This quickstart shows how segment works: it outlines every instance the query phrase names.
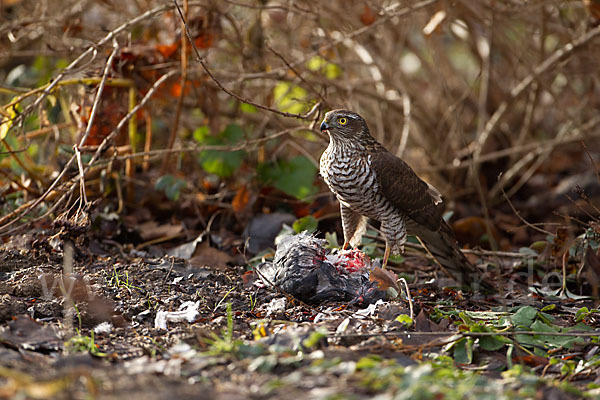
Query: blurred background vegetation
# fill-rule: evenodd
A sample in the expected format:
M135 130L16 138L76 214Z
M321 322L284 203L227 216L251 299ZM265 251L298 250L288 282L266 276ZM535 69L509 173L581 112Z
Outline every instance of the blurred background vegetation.
M507 200L532 223L555 232L552 224L566 224L574 233L590 227L596 220L595 196L600 196L600 185L594 165L600 161L600 46L597 1L520 0L320 1L219 0L181 1L193 46L184 37L181 18L172 1L142 0L119 2L112 0L5 0L0 3L0 232L9 233L26 221L44 225L46 216L62 216L73 224L86 225L90 201L106 220L115 214L131 227L155 220L159 224L184 225L185 230L160 231L164 238L190 236L190 231L208 229L220 232L218 246L237 244L258 216L283 214L275 223L313 216L321 231L340 230L335 200L317 176L319 158L328 141L317 131L322 114L331 108L349 108L365 116L373 135L444 193L460 241L476 246L508 248L546 235L524 225Z

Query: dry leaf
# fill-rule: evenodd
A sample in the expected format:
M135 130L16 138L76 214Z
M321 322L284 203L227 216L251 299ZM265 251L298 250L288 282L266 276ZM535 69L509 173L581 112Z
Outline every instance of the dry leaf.
M396 274L389 270L383 269L378 267L374 267L370 274L369 280L372 282L377 282L379 290L386 290L390 287L392 287L398 291L400 291L396 281L398 280Z

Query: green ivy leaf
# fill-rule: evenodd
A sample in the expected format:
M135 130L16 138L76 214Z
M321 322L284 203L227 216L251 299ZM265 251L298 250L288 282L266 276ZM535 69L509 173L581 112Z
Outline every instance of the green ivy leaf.
M314 180L316 176L317 169L305 156L298 156L288 160L283 160L278 162L274 165L271 163L259 165L258 169L259 177L265 182L269 183L287 194L302 200L316 193L318 188L314 185Z
M342 70L339 66L333 63L329 62L325 59L319 56L315 56L308 60L306 65L308 69L315 72L319 72L326 76L326 78L330 79L334 79L338 78L341 74Z
M186 181L182 179L174 177L173 175L165 175L158 178L155 184L155 189L158 190L163 191L169 200L174 201L178 200L182 188L185 188L187 185Z
M293 85L288 82L279 82L273 90L273 95L279 109L284 112L299 114L308 109L307 104L308 96L306 90L298 86Z
M241 103L240 106L240 110L245 113L255 113L258 111L256 107L253 105L245 103Z
M413 324L413 320L410 317L410 316L403 314L396 316L395 320L408 327L409 327Z
M453 354L455 362L459 364L471 364L473 359L473 338L462 338L455 343L454 348L454 354Z
M520 326L529 328L533 322L537 314L537 310L530 306L524 306L519 309L511 318L512 321L515 326Z
M506 342L505 338L498 336L494 335L492 336L483 336L479 338L479 343L481 347L485 350L490 351L494 351L498 350L503 347Z
M227 177L233 174L240 166L245 156L244 150L232 151L210 150L206 150L199 153L198 159L202 167L206 172L215 174L221 177ZM208 127L204 126L200 127L194 131L193 136L196 141L202 145L234 145L242 140L244 136L242 128L234 124L230 124L218 136L212 136Z

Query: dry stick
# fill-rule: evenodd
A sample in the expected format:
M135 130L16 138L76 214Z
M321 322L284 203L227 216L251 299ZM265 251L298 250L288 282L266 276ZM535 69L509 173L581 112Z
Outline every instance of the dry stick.
M175 116L168 141L167 148L172 150L176 139L185 96L185 87L187 82L188 66L188 54L189 52L186 37L186 33L185 20L182 19L182 25L180 41L181 41L181 64L180 91L177 103ZM165 153L161 169L160 175L164 175L168 170L170 166L171 153ZM184 0L184 11L186 18L189 10L188 0Z
M428 6L437 2L439 0L424 0L413 5L402 9L396 12L391 12L369 25L364 26L325 45L314 51L307 54L302 58L290 64L292 66L300 65L305 62L309 58L319 54L320 52L334 47L346 40L360 35L382 24L395 17L399 17L407 15L415 11ZM225 88L216 78L208 68L204 59L199 53L190 35L187 25L185 23L187 37L191 42L197 58L204 70L220 89L224 91L229 95L240 101L253 105L258 108L288 117L306 119L310 117L312 110L303 115L282 112L278 110L253 102L250 100L239 96ZM175 0L173 0L182 20L183 16L179 7ZM395 4L387 8L391 9L395 8L399 4ZM275 69L271 74L278 74ZM260 77L265 76L261 72ZM247 74L249 78L253 74Z
M106 82L110 70L115 56L119 48L118 44L114 38L113 40L113 49L105 65L104 71L92 106L91 112L86 129L82 137L77 146L82 146L88 138L95 120Z
M45 135L56 130L64 129L65 128L74 127L74 124L71 122L62 122L64 123L59 123L34 130L25 132L26 139L32 139L41 136Z
M586 153L587 154L594 169L597 177L600 182L600 173L587 147L587 146L583 140L582 139L581 143Z
M188 147L169 149L158 149L119 156L115 157L115 160L124 160L132 158L155 156L165 153L186 152L196 152L208 150L225 151L236 151L246 149L250 146L262 143L296 131L306 131L306 127L295 127L283 130L271 135L255 139L247 140L235 145L212 145L200 146L196 145Z
M288 7L281 5L271 5L249 4L241 2L230 0L223 0L227 3L238 6L253 9L259 9L264 10L268 9L275 10L281 10L289 12L298 12L310 14L316 14L308 10L302 9L292 2L292 7Z
M407 301L409 305L410 318L413 322L414 321L414 317L413 302L408 285L407 281L403 278L400 278L397 280L403 283L407 298Z
M498 257L515 258L525 258L523 259L532 258L537 258L537 255L517 253L513 252L498 251L494 251L478 249L462 249L461 251L466 254L470 254L482 256Z
M402 131L401 138L396 154L397 156L401 158L405 150L410 132L410 127L412 114L411 105L411 101L404 87L402 89L403 111L404 119Z
M567 194L565 194L565 195L570 202L580 211L583 213L592 220L594 221L598 221L598 218L592 215L579 204L574 200ZM588 224L583 224L586 225L590 225Z
M600 136L600 132L595 133L585 136L582 132L593 128L600 123L600 116L595 116L584 124L583 128L575 128L573 135L566 138L556 138L544 141L515 146L508 148L485 154L480 156L479 161L480 163L493 160L511 155L515 153L522 153L537 149L544 146L556 146L569 143L580 140L585 137L592 138ZM424 171L432 171L453 170L470 167L470 161L466 161L462 161L458 164L449 164L441 166L425 167L420 170Z
M146 116L146 128L144 148L144 152L148 152L151 150L152 138L152 119L149 113ZM150 156L144 156L142 166L143 171L146 172L150 169Z
M95 44L91 46L59 73L57 77L50 84L46 86L42 93L34 103L28 106L24 112L19 114L18 118L22 118L32 109L38 106L41 102L62 79L65 75L73 69L89 54L94 53L92 60L95 58L96 49L102 46L126 29L144 20L162 12L173 8L173 6L167 5L163 5L148 11L132 19L109 32L105 37ZM65 165L59 175L50 186L43 195L31 204L24 205L15 210L8 215L0 218L0 227L0 231L13 224L29 212L47 198L71 166L76 159L74 154ZM16 100L16 102L20 102L24 98L41 91L36 89ZM17 214L19 214L16 218L8 223L3 223ZM190 4L197 5L205 4L200 1L195 1ZM51 212L46 212L44 216L48 215Z
M487 116L487 112L486 112L491 66L492 38L493 26L488 26L489 37L489 44L486 56L482 55L483 61L480 96L478 108L480 124ZM476 189L478 193L486 223L485 226L489 243L494 251L498 251L498 244L493 235L492 228L493 224L489 212L489 208L479 176L477 168L473 158L470 166ZM493 23L493 9L490 15L492 25ZM468 147L463 134L462 137L465 146Z
M515 215L527 226L539 232L549 235L553 237L556 237L556 235L533 224L532 224L523 218L520 213L514 206L507 195L506 194L503 188L501 188L502 193L512 210Z
M43 201L54 189L66 173L69 168L77 158L77 150L65 165L62 170L49 187L43 194L30 205L24 208L23 212L21 214L21 206L15 212L20 215L11 221L5 224L0 226L0 231L11 225L24 216ZM96 114L103 90L107 80L110 67L118 49L116 41L113 41L114 48L108 60L93 104L89 122L85 132L78 146L82 146L89 135ZM0 220L0 224L7 220L6 217L12 218L12 213ZM53 84L58 84L58 79Z
M324 105L329 108L327 101L320 92L316 90L312 84L305 80L302 76L294 67L294 66L289 63L281 54L271 47L267 41L266 45L269 50L284 62L284 63L303 83L313 92L319 97Z
M101 81L98 88L92 107L90 116L86 130L79 143L79 145L74 145L73 147L76 158L79 171L79 177L80 197L82 201L79 202L79 210L83 206L87 206L88 202L85 189L85 177L79 147L83 145L89 136L92 127L95 120L106 82L114 58L119 48L117 41L113 38L113 49L105 65Z
M599 25L557 50L541 63L536 66L532 72L518 83L510 92L510 99L501 103L478 136L476 143L476 147L473 154L473 158L478 169L479 160L482 150L494 128L507 111L510 101L511 103L518 97L542 74L549 70L555 64L564 57L570 54L579 47L585 44L595 37L600 35L600 25Z
M144 97L140 101L129 113L120 120L117 126L102 142L84 170L85 175L94 164L105 147L114 137L130 118L132 118L139 109L144 106L164 81L177 73L177 71L170 71L159 78L148 91ZM21 207L10 214L9 218L15 218L0 227L1 232L24 216L36 206L42 202L51 193L61 177L64 175L68 167L65 167L59 176L47 191L31 205L27 206L21 213ZM66 198L72 194L77 184L77 181L71 183L70 187L55 203L48 211L41 216L32 221L36 221L44 218L56 210L56 209ZM8 234L16 232L20 227L16 228L4 233ZM73 162L76 156L73 156L67 165ZM0 221L1 224L7 219L4 216Z
M511 187L508 191L507 196L512 197L521 187L527 183L529 179L538 169L541 165L551 154L554 149L554 147L550 145L548 146L540 146L523 157L504 173L498 181L489 192L490 197L495 198L500 189L507 185L510 180L531 161L538 157L532 164ZM565 137L570 128L571 123L567 121L556 135L556 139L560 140Z
M220 89L230 96L241 102L252 105L257 108L264 110L286 117L305 119L309 118L316 108L314 106L310 111L303 115L281 111L261 104L240 96L223 86L223 85L216 77L208 67L204 58L200 54L194 42L190 33L184 16L176 0L173 1L176 7L184 25L186 34L190 43L191 43L198 61L206 73Z

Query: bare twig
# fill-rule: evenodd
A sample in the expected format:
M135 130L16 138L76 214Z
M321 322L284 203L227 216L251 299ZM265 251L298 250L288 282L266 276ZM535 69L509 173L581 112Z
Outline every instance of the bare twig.
M172 149L174 145L179 127L179 123L185 96L188 71L188 55L189 51L185 33L187 28L184 24L186 20L182 19L181 39L180 37L181 45L181 64L180 87L180 91L176 107L176 111L173 123L167 145L167 149ZM161 175L165 174L169 168L170 165L171 153L165 153L161 170ZM188 0L184 0L184 11L186 17L189 9Z
M257 108L277 114L286 117L305 119L310 118L315 109L313 108L303 115L281 111L250 100L239 95L226 88L216 77L210 69L209 69L204 57L200 55L189 30L186 20L176 0L172 0L178 11L179 15L183 22L188 39L194 50L196 58L206 73L217 86L225 93L241 102L252 105Z
M501 188L502 193L512 210L515 215L527 226L541 233L555 237L556 235L533 224L532 224L523 218L520 213L514 206L507 195L505 193L503 188Z
M42 202L48 199L54 190L76 158L74 154L67 163L59 175L42 195L34 201L26 204L22 206L0 219L0 232L7 234L13 233L18 228L8 231L7 228L26 215L38 205ZM89 162L84 170L85 175L96 161L104 149L119 131L135 114L141 107L143 107L161 85L170 77L177 74L177 71L170 71L159 78L135 107L125 116L120 121L110 134L106 136ZM54 204L49 210L39 217L33 220L38 220L44 218L56 210L58 206L72 194L77 184L77 178L70 181L70 187L66 191ZM52 198L59 194L55 193Z
M113 38L113 49L105 65L103 73L92 107L88 121L86 129L79 142L79 146L83 146L89 136L97 114L99 104L102 99L102 95L105 87L109 72L112 67L114 58L119 48L117 41Z
M558 49L541 63L536 66L531 73L521 80L510 92L510 98L501 103L478 136L475 150L473 156L478 170L479 159L483 148L492 132L509 107L509 102L513 102L517 98L534 82L537 77L546 72L565 56L570 55L573 51L587 43L600 34L600 25L599 25Z

